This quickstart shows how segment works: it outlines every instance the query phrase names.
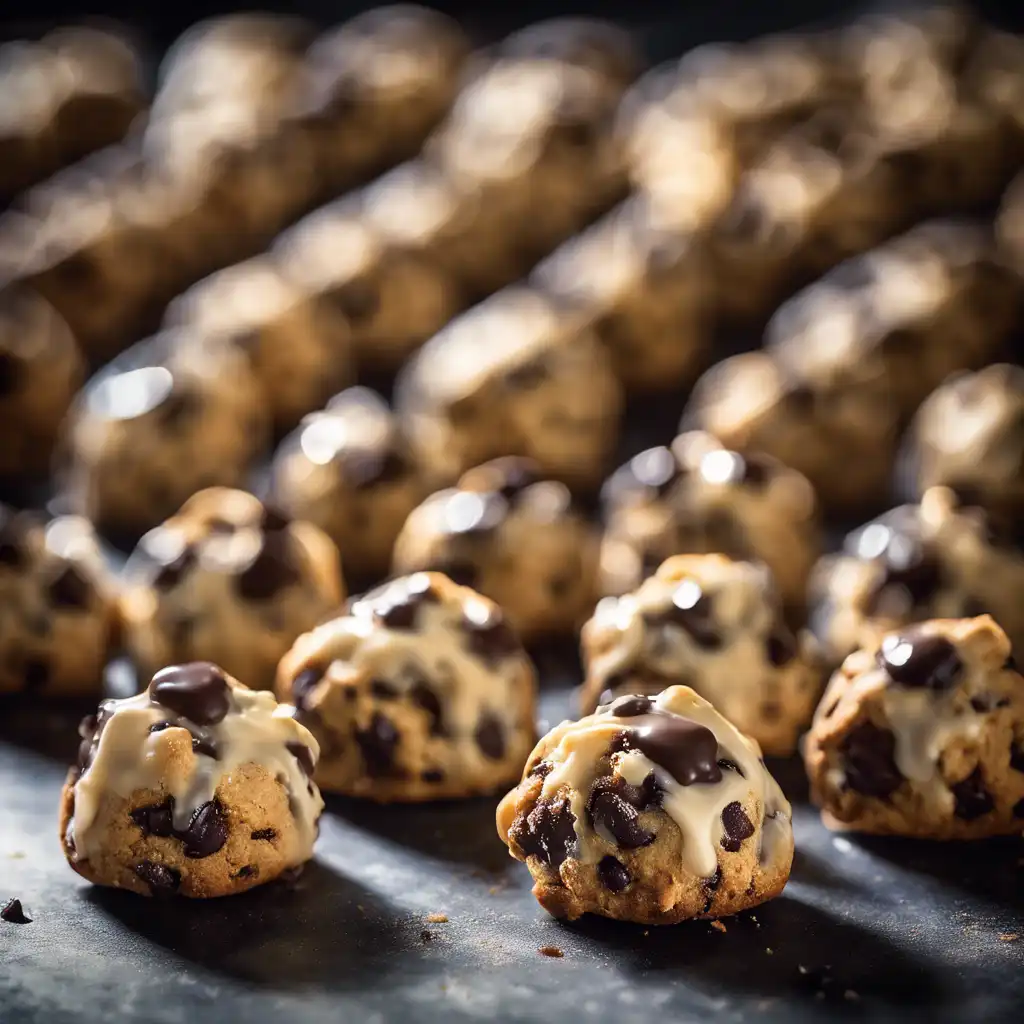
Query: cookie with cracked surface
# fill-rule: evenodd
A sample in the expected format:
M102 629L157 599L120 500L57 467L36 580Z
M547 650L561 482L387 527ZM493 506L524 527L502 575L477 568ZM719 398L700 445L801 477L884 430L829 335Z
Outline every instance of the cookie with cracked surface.
M527 643L543 636L566 634L579 627L591 611L595 597L598 539L592 525L574 508L568 488L562 483L544 479L531 460L504 456L463 473L457 486L434 493L410 513L394 546L394 571L403 574L421 570L436 570L492 599L502 608L510 624Z
M317 737L323 754L315 778L325 790L382 802L417 802L485 794L518 778L534 740L535 670L496 604L438 573L418 573L392 581L350 603L345 613L300 637L280 664L277 681L278 698L297 704L300 718Z
M586 672L580 700L585 714L623 693L657 693L671 684L685 683L714 704L717 709L771 754L791 754L802 729L808 723L820 692L823 672L810 636L795 637L785 622L771 572L762 564L732 560L720 554L672 556L633 593L603 599L582 631L581 650Z
M90 523L80 517L64 516L46 522L0 504L0 693L24 692L50 696L90 695L101 690L103 668L115 645L119 626L116 585L106 566Z
M272 688L277 663L296 638L336 609L345 596L337 551L330 539L311 523L290 519L248 493L225 488L210 488L191 497L174 517L145 534L127 563L122 601L126 646L144 677L165 664L201 659L215 661L259 690Z
M673 686L654 697L625 695L577 722L562 722L541 739L528 760L521 783L502 800L497 811L497 830L513 857L526 863L534 880L533 894L550 914L572 920L586 913L649 924L669 924L692 918L726 916L775 898L787 883L793 856L791 808L760 757L761 749L687 686Z
M808 576L822 546L820 515L814 490L804 475L763 454L731 452L709 434L694 430L678 436L670 447L657 447L641 452L610 476L602 490L604 533L601 554L601 586L605 594L621 594L633 589L671 555L685 553L721 553L733 558L764 561L771 569L787 608L798 613L804 606Z
M315 738L294 719L294 708L276 703L271 693L251 691L211 663L197 662L163 668L140 695L122 700L105 700L80 726L82 741L77 766L70 770L61 798L59 837L71 868L93 883L127 889L144 896L210 898L242 892L299 869L311 858L323 802L311 778L319 754Z
M338 546L349 581L380 579L389 572L394 544L408 515L429 492L429 486L397 421L380 395L360 386L335 395L323 410L307 415L295 432L283 440L275 453L271 469L273 502L288 514L312 523L324 531Z
M813 797L829 827L873 833L940 839L973 839L1020 833L1024 827L1024 679L1013 661L1008 637L989 615L970 619L931 620L898 630L853 653L833 677L819 707L804 752Z

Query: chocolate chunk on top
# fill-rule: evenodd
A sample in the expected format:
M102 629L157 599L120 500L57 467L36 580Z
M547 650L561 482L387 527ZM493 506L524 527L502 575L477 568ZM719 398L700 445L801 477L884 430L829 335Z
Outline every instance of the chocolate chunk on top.
M690 719L654 708L650 713L637 716L630 720L622 735L622 749L636 749L665 771L681 785L714 784L722 780L722 771L718 764L718 742L712 730Z
M922 688L937 691L948 690L956 685L962 669L962 663L954 644L941 635L927 633L919 628L909 628L896 635L886 637L877 656L878 663L896 685L911 688Z
M154 676L149 688L150 699L200 726L217 724L225 718L231 707L230 688L224 675L218 667L208 662L194 662L165 668Z
M601 712L618 717L634 717L650 713L654 707L652 698L642 695L625 695L615 700L606 707L601 709Z

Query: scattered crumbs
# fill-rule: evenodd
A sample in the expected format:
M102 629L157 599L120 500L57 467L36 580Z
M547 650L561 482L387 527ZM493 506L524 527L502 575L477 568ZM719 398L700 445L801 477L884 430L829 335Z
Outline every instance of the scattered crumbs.
M549 945L539 947L538 952L545 957L556 958L562 958L564 955L563 951L557 946Z
M766 947L766 954L769 955L774 955L774 950L770 947Z
M855 991L850 989L844 990L844 999L849 1002L858 1002L860 998L859 994Z
M0 919L8 923L19 924L24 924L31 923L32 919L27 916L20 900L16 898L12 898L0 910Z
M442 913L432 913L427 915L426 920L430 923L437 924L448 923L448 916Z
M1003 942L1012 942L1016 941L1019 937L1019 933L1000 933L998 936L999 940Z
M710 927L722 933L726 933L727 929L725 925L722 921L716 919L710 922Z
M420 936L421 940L425 942L430 942L434 937L432 932L425 929L421 931Z

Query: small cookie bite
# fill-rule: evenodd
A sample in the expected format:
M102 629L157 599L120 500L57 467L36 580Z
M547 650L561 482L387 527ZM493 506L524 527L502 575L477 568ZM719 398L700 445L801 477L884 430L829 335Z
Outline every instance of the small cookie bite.
M337 551L328 537L310 523L291 520L246 492L224 488L211 488L193 495L174 516L141 538L125 568L125 588L122 600L126 645L143 678L163 664L200 659L214 660L258 689L272 688L277 663L295 639L337 608L345 597Z
M243 354L228 347L187 344L185 331L166 331L138 345L93 377L75 401L67 421L57 473L70 507L112 533L136 537L177 510L186 499L205 486L240 484L270 435L270 422L262 392Z
M822 671L808 636L797 639L786 624L771 574L763 565L710 554L671 557L633 593L603 599L583 629L580 648L586 672L580 700L584 714L624 693L655 693L676 682L691 686L771 754L791 754L799 734L810 719L821 689Z
M403 369L396 386L396 410L425 469L443 480L451 480L467 469L498 456L513 454L532 458L544 473L580 489L598 487L616 441L623 403L622 394L608 357L593 334L558 311L541 294L520 286L502 291L459 317L431 339Z
M436 570L496 601L517 633L528 643L544 636L567 634L580 626L593 608L599 543L594 529L573 505L569 489L562 483L543 479L535 463L518 457L503 457L465 472L455 487L436 492L410 514L394 546L394 571L403 574L424 570Z
M501 801L496 814L499 835L515 859L525 862L535 882L533 892L541 906L554 916L573 920L586 913L646 924L670 924L689 919L727 916L769 900L780 894L788 879L794 852L790 805L765 766L758 746L687 686L672 686L655 697L626 694L577 722L564 721L542 738L530 756L520 784Z
M88 696L101 690L103 669L117 639L119 624L115 583L107 568L90 524L80 517L58 517L48 522L0 504L0 694L24 692L49 697Z
M26 479L47 473L60 426L85 375L84 360L76 342L63 319L43 298L30 289L14 285L0 290L0 434L5 439L0 451L0 478Z
M306 414L320 407L330 396L353 381L355 376L351 327L341 311L327 301L287 280L274 266L269 256L261 256L239 263L211 275L181 295L168 307L164 322L169 327L184 326L189 345L227 344L241 352L250 364L278 431L290 429Z
M939 486L926 491L919 504L896 507L848 535L840 553L823 557L813 571L809 584L810 622L829 664L838 665L848 654L885 632L913 622L934 618L957 618L990 613L1016 644L1024 644L1024 541L1017 518L1005 519L964 502L953 490Z
M271 494L274 505L293 517L318 525L338 546L349 582L378 580L389 573L394 544L409 514L429 492L429 485L414 460L408 442L381 396L360 386L336 395L323 410L305 417L296 431L282 441L275 453L271 469Z
M949 840L1020 834L1024 826L1024 680L1012 659L1009 638L990 616L968 619L927 621L890 633L850 655L828 685L804 749L812 797L828 827L871 833Z
M917 495L936 485L949 486L967 501L991 509L1008 518L1024 512L1024 367L998 363L975 373L962 373L946 381L929 396L918 411L905 442L908 467L913 475L912 491Z
M721 553L736 559L763 561L771 570L787 608L799 616L805 601L808 576L822 549L821 525L814 490L804 475L766 455L730 451L708 433L693 431L679 435L670 447L661 446L641 452L610 476L602 490L604 533L601 552L601 591L619 595L635 588L666 559L675 554Z
M279 698L296 704L299 718L317 737L323 754L315 778L325 790L386 803L461 798L490 792L517 779L534 740L535 673L530 661L500 610L493 602L437 573L418 573L394 580L349 603L347 611L299 638L280 664L276 687Z
M295 720L293 707L278 704L271 693L251 691L211 663L197 662L162 668L141 694L124 700L106 700L79 727L82 740L77 766L70 770L61 798L60 837L69 866L92 883L126 889L144 896L210 898L242 892L301 869L312 857L323 800L311 779L319 753L315 738Z

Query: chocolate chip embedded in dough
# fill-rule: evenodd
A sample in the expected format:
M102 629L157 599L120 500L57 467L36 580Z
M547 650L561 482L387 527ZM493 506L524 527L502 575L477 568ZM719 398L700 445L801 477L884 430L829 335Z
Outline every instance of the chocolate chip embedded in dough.
M493 715L484 714L479 721L474 734L474 739L478 747L485 756L492 760L499 760L505 755L506 747L506 741L504 729L500 719Z
M370 691L372 696L377 699L384 700L394 700L398 698L399 694L398 689L391 683L385 680L375 679L370 681Z
M35 692L45 687L51 678L51 665L44 659L39 657L27 658L22 667L22 675L25 691L30 692Z
M129 816L135 825L142 831L144 836L170 837L174 835L173 816L174 800L170 798L159 805L150 805L137 808L129 812Z
M134 866L134 871L137 876L149 885L152 896L170 896L177 892L181 882L181 873L175 869L149 860L144 860Z
M631 876L623 864L611 855L606 855L599 863L597 868L598 876L602 883L609 891L617 893L625 889L631 882Z
M1010 767L1014 770L1018 772L1024 773L1024 740L1012 746L1010 752Z
M376 601L374 607L374 614L378 621L387 628L398 630L413 630L417 627L418 613L424 603L437 603L439 599L433 588L430 577L424 573L416 573L389 587Z
M766 646L767 655L770 662L777 667L785 666L797 656L797 643L792 634L787 630L779 630L768 638Z
M754 825L738 801L734 801L726 805L722 813L722 819L724 834L721 840L721 847L728 852L738 852L742 845L743 841L751 837L755 831Z
M489 663L494 664L520 653L522 649L519 639L498 608L467 601L462 620L462 627L467 639L467 649Z
M163 591L171 590L178 585L196 562L195 552L186 547L170 561L159 565L152 580L152 585L157 589Z
M153 703L159 704L200 726L217 724L225 718L231 707L230 688L222 671L210 662L193 662L163 669L154 676L149 688L150 697Z
M300 581L300 574L293 561L289 534L285 532L274 532L265 535L263 545L259 553L249 566L235 578L238 593L243 600L258 602L271 600L284 590Z
M609 714L618 717L633 717L650 713L654 707L653 701L649 697L642 695L626 695L613 700L610 704L599 709L599 713Z
M436 784L444 781L445 777L445 773L440 769L427 769L421 772L421 780L426 783L432 784Z
M304 669L295 676L291 683L291 696L297 707L301 710L305 708L309 696L323 678L324 674L323 668L314 665Z
M527 814L521 814L512 825L509 836L527 857L534 856L550 866L557 868L570 856L576 845L575 820L567 797L561 796L550 802L540 802Z
M986 788L980 766L978 766L968 777L949 786L955 800L954 814L964 821L973 821L991 812L995 805L992 795Z
M254 841L274 841L277 837L277 831L273 828L265 828L252 831L250 837Z
M717 891L721 883L722 875L721 868L719 865L713 875L703 879L703 888L706 896L706 900L702 912L706 914L710 911L712 905Z
M618 780L610 776L596 779L586 805L592 828L605 839L609 837L622 849L634 849L649 845L655 838L655 833L645 828L640 822L639 812L618 790Z
M395 767L395 754L400 741L400 735L389 718L378 712L373 715L367 728L355 731L355 740L360 749L369 777L383 777L393 774Z
M904 779L895 762L895 735L888 729L881 728L869 721L864 721L851 729L839 746L840 763L844 773L847 787L862 795L885 800L902 785Z
M716 626L712 598L705 594L696 580L687 579L680 582L673 593L671 602L667 608L662 611L646 614L645 619L651 623L669 622L683 629L693 640L699 646L706 649L716 649L722 645L722 638Z
M313 776L315 768L315 762L313 751L307 745L297 742L290 742L286 744L286 748L297 760L304 773L308 778Z
M50 582L47 588L48 601L53 607L65 610L80 610L88 608L93 591L92 583L78 567L72 564L64 566L57 576Z
M877 656L878 664L895 684L910 688L922 688L937 691L948 690L956 685L963 667L955 645L942 635L925 633L919 628L910 627L899 634L886 637Z
M201 805L193 814L186 829L175 832L175 837L183 842L185 857L196 859L208 857L223 848L228 838L228 822L223 809L217 799Z

